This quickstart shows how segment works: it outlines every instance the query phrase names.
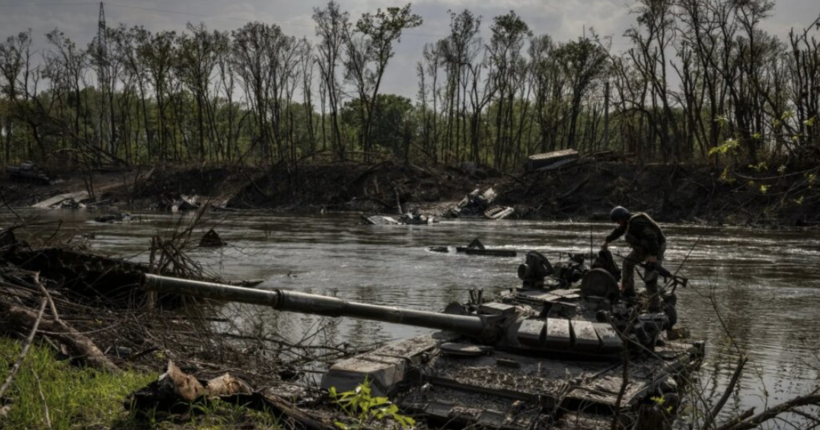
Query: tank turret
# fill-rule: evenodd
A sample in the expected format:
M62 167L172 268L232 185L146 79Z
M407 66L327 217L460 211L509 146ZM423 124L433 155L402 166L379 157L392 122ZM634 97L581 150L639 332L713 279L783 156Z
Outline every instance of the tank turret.
M423 311L390 306L373 305L320 295L280 289L265 290L146 274L143 281L143 288L150 291L212 299L270 306L276 310L332 317L347 317L436 329L466 336L477 343L504 350L548 354L578 354L590 357L618 354L623 348L622 339L615 327L608 320L598 321L575 320L562 317L548 318L544 317L530 305L520 306L515 304L491 302L477 307L473 314L461 315Z
M264 290L146 274L142 283L144 289L164 293L269 306L277 310L333 317L348 317L437 329L437 332L394 341L380 347L333 363L321 379L321 387L339 392L354 390L367 380L374 395L395 397L401 409L427 418L431 423L525 430L545 428L577 428L580 421L586 429L611 429L613 410L628 408L636 411L659 395L673 404L675 377L699 366L705 351L703 343L681 340L681 329L662 333L672 325L670 312L641 314L641 306L610 296L615 281L610 271L600 268L587 269L578 288L560 288L550 277L548 263L541 255L530 254L519 273L524 286L512 288L487 301L480 290L472 290L468 303L453 303L442 313L360 303L337 298L280 289ZM625 361L622 354L629 345L630 359ZM543 415L544 410L553 411L548 418Z

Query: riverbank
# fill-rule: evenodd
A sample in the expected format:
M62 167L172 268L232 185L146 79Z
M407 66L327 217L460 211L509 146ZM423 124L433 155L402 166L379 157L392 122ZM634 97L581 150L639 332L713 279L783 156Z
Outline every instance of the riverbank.
M207 300L195 300L171 294L149 294L139 287L145 272L226 283L186 257L185 232L152 242L151 253L157 255L155 267L93 253L81 245L41 243L35 246L15 239L14 230L0 230L0 368L9 369L0 383L0 428L13 430L37 428L66 430L74 428L169 429L300 428L306 414L297 407L311 409L311 415L331 422L345 419L332 404L320 403L322 391L300 379L311 368L361 353L360 349L317 341L288 339L276 331L267 334L254 329L262 320L245 321L252 327L243 327L230 308ZM308 399L296 405L290 401L297 396ZM330 430L330 425L322 424L319 429ZM319 324L314 335L324 328Z
M446 222L431 228L377 228L354 225L355 215L272 216L262 213L240 213L215 216L223 227L218 230L230 246L218 251L195 247L206 228L196 230L187 255L203 267L218 269L223 276L268 279L267 287L293 289L372 303L434 310L467 296L466 287L484 289L486 295L519 284L515 270L522 259L500 259L434 254L424 251L430 244L464 244L478 236L488 245L542 251L552 259L555 254L583 250L590 235L601 238L608 228L603 224L586 224L507 221L498 224L481 221ZM732 374L737 348L748 353L756 371L745 371L721 421L755 406L760 410L812 390L817 372L805 366L813 362L818 338L817 296L816 241L797 231L766 231L670 225L666 228L673 240L667 255L674 267L688 255L682 273L694 281L690 288L680 289L680 319L696 339L706 339L708 356L701 379L708 385L698 388L716 401ZM243 339L202 331L189 313L162 314L154 321L147 313L109 308L104 299L92 311L67 302L56 302L61 318L92 339L121 370L145 366L152 380L162 373L169 357L189 374L205 379L242 370L249 372L238 376L260 388L277 383L260 382L260 375L293 376L270 370L292 363L313 372L317 358L333 362L343 348L350 353L371 343L413 337L417 332L374 323L337 325L330 320L318 337L333 340L328 349L304 348L301 352L280 342L279 334L299 340L313 336L312 321L299 316L231 307L221 307L216 327L235 328ZM103 254L127 256L132 260L147 262L149 237L170 237L181 218L167 214L150 215L138 222L106 225L90 222L95 214L84 211L49 211L30 229L40 231L37 236L49 241L55 229L75 234L98 233L86 243ZM64 280L96 281L94 272L108 273L111 266L95 261L73 266L82 273L65 273L66 264L53 265L63 276L50 275L40 266L27 268L39 271L56 301ZM178 419L200 419L192 414L159 418L157 428L198 428L198 421L176 424ZM731 342L725 337L710 300L720 305L722 317L734 336ZM228 421L245 413L232 408L216 418ZM31 325L13 327L11 335L20 338L30 332ZM40 301L36 292L25 303L35 314ZM43 230L42 224L59 217L66 221ZM129 418L128 412L119 404L113 404L114 412ZM759 400L764 386L772 393L763 405ZM300 403L300 409L324 416L311 405ZM53 328L43 328L42 337L53 336ZM35 237L22 230L15 230L20 238ZM307 354L286 357L287 349ZM21 261L39 262L23 254ZM223 354L222 346L237 346ZM212 406L196 404L197 411ZM221 361L237 356L238 362ZM97 281L95 291L105 291ZM288 363L272 361L282 356ZM52 348L45 339L39 344ZM30 410L41 410L39 402ZM219 321L238 323L224 326Z
M51 170L52 183L21 182L3 175L0 185L6 203L17 207L30 206L60 194L77 193L83 202L98 201L105 209L136 210L169 210L173 202L208 203L215 207L230 210L260 209L292 213L309 213L332 211L394 214L414 208L440 216L473 189L493 187L498 193L496 204L515 207L515 218L549 220L574 219L605 219L611 206L624 205L635 211L647 211L660 221L722 225L760 225L772 227L820 226L820 192L815 185L818 167L757 165L736 168L705 165L681 165L671 166L622 162L601 162L584 158L578 162L550 172L503 174L488 167L419 165L389 161L368 165L358 163L305 165L294 168L278 166L274 168L172 165L87 172Z

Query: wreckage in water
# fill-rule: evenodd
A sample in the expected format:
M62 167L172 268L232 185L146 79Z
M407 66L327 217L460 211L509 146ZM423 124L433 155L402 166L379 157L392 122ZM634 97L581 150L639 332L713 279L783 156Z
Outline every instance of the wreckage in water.
M640 305L619 301L616 269L609 269L597 259L589 269L580 261L561 267L552 265L540 254L531 251L517 272L524 285L511 289L492 300L485 300L481 291L473 290L467 303L453 303L442 313L375 305L286 290L259 290L145 274L143 287L155 291L270 306L278 310L334 317L350 317L436 329L442 331L399 341L334 364L322 380L323 389L352 390L368 379L375 395L388 395L407 411L422 415L433 424L444 423L514 429L555 428L609 429L616 416L624 427L638 423L637 428L656 428L657 422L669 422L675 415L685 374L699 366L704 354L703 343L680 340L681 329L672 329L676 321L674 283L664 294L664 310L657 313L643 312ZM664 399L662 409L651 397Z
M474 239L467 247L456 247L455 250L457 253L461 253L469 255L496 257L517 257L517 251L508 249L490 249L485 247L479 239ZM450 248L445 246L434 246L427 249L433 252L446 253L450 252Z

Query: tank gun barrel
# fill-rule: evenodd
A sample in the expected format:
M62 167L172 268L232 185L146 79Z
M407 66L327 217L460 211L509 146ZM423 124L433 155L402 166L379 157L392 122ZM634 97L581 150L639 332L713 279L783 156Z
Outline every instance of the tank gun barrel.
M234 286L216 283L189 280L150 274L144 274L142 285L145 290L203 298L270 306L277 310L333 317L349 317L456 332L471 336L479 337L485 334L485 323L480 317L456 315L408 309L391 306L373 305L320 295L280 289L267 290Z

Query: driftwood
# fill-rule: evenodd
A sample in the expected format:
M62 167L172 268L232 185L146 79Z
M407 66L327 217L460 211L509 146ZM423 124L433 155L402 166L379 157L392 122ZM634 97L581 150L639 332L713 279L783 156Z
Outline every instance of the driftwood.
M42 318L39 324L40 332L59 340L67 346L76 357L84 358L88 365L97 369L117 373L120 369L104 355L91 339L67 325L50 318ZM10 318L20 324L27 326L33 326L38 318L38 314L30 309L21 306L0 302L0 310Z
M809 405L820 406L820 395L816 394L801 396L779 404L767 409L759 414L746 419L736 420L717 428L717 430L746 430L755 428L764 422L775 418L779 415L791 411L796 408ZM743 414L748 415L755 409L752 409Z
M29 350L40 324L47 304L47 299L43 298L38 312L35 318L30 334L29 334L17 360L12 367L7 377L2 386L0 386L0 399L2 399L3 395L10 385L19 369Z

